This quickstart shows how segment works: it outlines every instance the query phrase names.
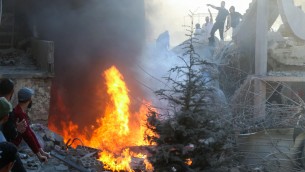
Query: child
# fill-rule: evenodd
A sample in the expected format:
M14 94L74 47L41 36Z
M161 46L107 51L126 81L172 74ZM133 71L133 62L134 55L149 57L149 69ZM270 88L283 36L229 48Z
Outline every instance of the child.
M16 139L12 141L17 147L21 142L23 138L25 142L26 142L31 149L37 156L41 162L43 162L47 161L50 156L48 153L44 152L44 151L41 147L34 133L30 127L29 126L29 119L26 113L26 112L32 105L32 97L34 93L35 92L31 89L25 87L25 88L20 89L18 92L18 103L16 107L15 107L13 111L15 115L17 122L21 121L21 120L25 119L27 124L26 131L23 133L18 135Z

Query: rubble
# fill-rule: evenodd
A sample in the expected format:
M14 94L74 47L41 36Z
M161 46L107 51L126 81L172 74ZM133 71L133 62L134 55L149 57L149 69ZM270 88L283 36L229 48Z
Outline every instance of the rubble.
M98 160L98 155L102 150L97 149L89 147L83 145L79 145L75 148L71 147L74 142L80 143L82 144L81 140L77 138L68 140L65 144L63 137L51 131L45 126L41 124L33 124L30 126L36 135L38 140L42 146L44 150L50 152L51 158L45 163L40 162L36 156L27 145L23 142L19 150L19 155L27 171L32 172L75 172L106 172L104 166L102 162ZM145 167L144 158L132 157L131 167L136 171L145 171ZM129 148L135 152L143 152L147 151L146 147L139 147L131 147Z
M55 170L64 172L68 172L69 170L70 169L66 166L62 164L60 164L60 165L55 167Z
M30 126L35 133L39 142L45 150L51 152L52 159L51 157L46 163L41 163L36 156L24 142L20 147L19 154L22 161L27 171L32 172L36 171L47 172L66 172L70 171L93 172L104 172L102 161L97 160L98 154L100 150L84 146L79 146L75 148L68 146L64 143L64 139L59 135L51 131L45 126L41 124L33 124Z

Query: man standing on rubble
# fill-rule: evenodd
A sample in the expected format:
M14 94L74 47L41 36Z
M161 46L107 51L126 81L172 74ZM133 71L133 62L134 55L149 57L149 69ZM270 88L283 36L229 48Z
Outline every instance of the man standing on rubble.
M222 1L221 3L221 7L217 7L213 5L209 4L206 5L209 6L217 10L218 10L218 14L216 18L216 21L211 31L211 37L209 39L209 43L212 45L214 45L215 39L215 33L218 29L219 31L220 38L223 42L224 38L223 34L224 32L224 26L226 18L229 13L227 9L225 9L225 1Z
M238 12L235 11L235 7L233 6L231 6L229 10L230 11L230 15L228 17L227 24L226 28L227 30L231 28L229 27L232 27L232 38L233 36L236 28L240 22L242 18L242 15Z
M208 11L210 16L211 17L207 16L206 15L205 22L202 27L204 34L204 40L207 41L208 41L209 37L211 37L211 31L213 27L213 21L214 23L213 18L213 17L209 8Z

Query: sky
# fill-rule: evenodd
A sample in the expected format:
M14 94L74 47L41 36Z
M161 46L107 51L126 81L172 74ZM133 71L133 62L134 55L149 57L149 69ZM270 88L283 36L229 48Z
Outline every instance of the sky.
M205 4L211 4L216 6L220 6L221 0L145 0L146 10L146 18L148 22L147 41L151 42L155 41L159 34L167 30L169 31L171 40L170 41L171 45L169 46L173 47L177 45L186 39L185 34L185 28L181 26L190 24L188 18L189 11L192 11L194 13L208 13L208 8ZM227 10L231 5L235 6L236 10L242 14L244 14L252 0L226 0L226 6ZM195 22L197 23L203 24L205 15L195 18ZM216 16L218 10L211 9L211 12Z

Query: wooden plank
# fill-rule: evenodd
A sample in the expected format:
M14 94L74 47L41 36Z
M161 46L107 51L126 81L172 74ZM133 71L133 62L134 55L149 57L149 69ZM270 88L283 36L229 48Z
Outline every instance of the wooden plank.
M266 81L279 82L305 82L305 77L301 76L266 76L262 77L259 77L262 79Z

